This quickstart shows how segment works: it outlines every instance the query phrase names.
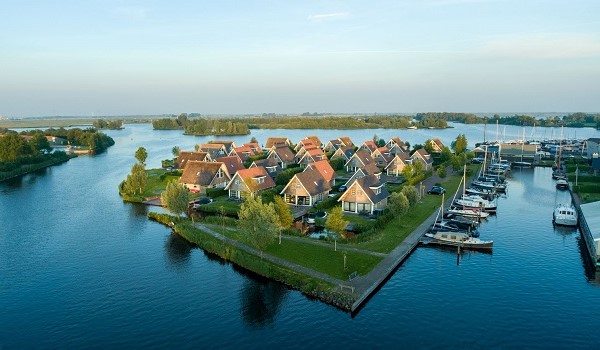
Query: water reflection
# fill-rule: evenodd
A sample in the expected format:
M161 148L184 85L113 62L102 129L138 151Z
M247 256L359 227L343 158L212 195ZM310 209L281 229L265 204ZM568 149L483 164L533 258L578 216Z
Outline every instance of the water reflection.
M148 206L144 204L136 203L131 203L131 204L127 206L129 207L132 215L137 217L140 216L146 217L148 213Z
M593 262L589 255L589 253L585 242L582 236L577 237L577 244L581 258L582 265L584 269L584 273L587 281L592 285L600 287L600 273L597 273Z
M165 242L165 249L167 260L172 266L176 268L180 268L184 267L189 264L191 252L194 247L194 245L185 240L175 233L171 233L167 238Z
M286 287L276 282L273 282L259 277L253 276L245 281L240 293L242 318L250 327L262 328L266 326L272 326L288 291Z

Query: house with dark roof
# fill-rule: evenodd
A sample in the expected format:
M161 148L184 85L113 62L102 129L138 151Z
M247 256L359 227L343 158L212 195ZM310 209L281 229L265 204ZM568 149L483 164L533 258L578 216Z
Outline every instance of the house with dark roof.
M285 137L269 137L265 145L265 148L270 149L275 145L281 145L286 144L284 145L292 147L292 143L290 139Z
M393 158L393 156L390 152L388 148L384 146L385 147L380 147L374 151L371 155L378 167L384 168Z
M255 154L249 146L242 146L234 148L233 148L229 154L229 156L235 156L239 158L242 162L245 162L250 157L255 155Z
M374 175L370 175L361 178L353 182L351 186L346 190L338 200L338 201L342 203L342 209L344 212L360 214L372 214L377 210L384 210L387 206L387 204L389 193L382 182Z
M410 159L407 153L398 153L394 157L388 164L384 169L387 175L392 176L398 176L402 175L402 171L406 165L410 164Z
M344 163L348 161L354 154L355 153L353 147L350 147L342 146L335 151L330 160L333 160L339 158L343 159Z
M306 146L302 147L296 152L295 157L296 162L300 162L299 161L306 153L307 152L311 150L314 150L319 149L311 143L312 144L307 144Z
M374 163L374 159L370 156L370 152L364 151L359 150L352 155L350 159L346 162L345 166L347 172L354 172L358 169L363 167L370 163Z
M323 150L326 152L334 152L340 148L341 146L342 148L342 142L337 139L333 140L331 140L326 143L323 147Z
M212 159L215 159L219 157L227 156L228 154L226 148L226 146L222 144L200 144L202 145L198 145L197 150L199 152L205 152L209 153Z
M277 160L278 159L272 158L265 158L267 159L263 159L257 160L253 162L252 163L249 168L257 167L259 166L264 167L272 178L275 178L277 174L281 172L283 170Z
M592 159L594 154L600 154L600 138L590 138L586 140L586 141L587 159Z
M179 183L183 184L192 192L205 194L207 188L224 188L230 179L229 175L224 163L218 162L190 161L187 164L179 181Z
M393 137L389 139L385 146L388 148L393 155L400 153L409 153L410 150L406 143L401 140L397 137Z
M286 146L284 147L278 147L271 150L268 154L267 158L273 158L277 160L280 165L282 169L286 169L288 165L294 164L295 157L293 152Z
M370 154L376 150L378 148L374 141L370 140L364 142L360 145L358 149L360 151L365 151L369 153Z
M225 189L229 191L229 197L234 198L246 198L249 196L254 197L264 190L275 187L275 182L264 167L255 167L246 169L240 170L234 175Z
M181 151L180 151L177 157L176 161L176 165L178 169L184 169L186 165L189 161L212 161L212 159L208 153L206 152Z
M237 147L234 141L228 140L213 140L208 142L210 144L221 144L225 146L225 150L227 154L229 154L233 148Z
M295 174L281 192L286 202L290 204L302 206L312 206L317 202L326 199L331 189L329 183L321 174L318 170L311 170Z
M298 163L301 167L305 167L310 163L319 161L323 160L327 160L327 157L323 151L319 148L315 148L307 151L304 154L298 161Z
M236 156L228 156L226 157L220 157L216 159L217 162L221 162L225 164L225 166L228 172L229 177L231 178L237 171L245 169L245 168L241 160Z
M327 160L316 161L318 162L309 163L306 167L304 171L318 170L325 180L329 182L329 183L332 188L335 184L336 173Z
M347 188L355 181L360 178L367 176L373 175L377 177L379 179L381 179L381 176L382 172L379 167L377 167L374 163L370 163L365 166L356 170L355 172L345 184Z
M424 170L426 171L432 169L433 165L433 159L431 155L423 148L421 148L414 152L410 159L412 164L416 161L422 162L424 166Z

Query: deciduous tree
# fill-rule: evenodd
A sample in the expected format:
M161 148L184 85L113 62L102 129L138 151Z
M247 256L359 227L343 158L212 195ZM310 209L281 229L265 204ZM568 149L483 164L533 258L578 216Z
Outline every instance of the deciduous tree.
M394 217L398 217L399 222L403 216L407 213L410 206L409 200L407 198L404 193L398 192L394 192L389 199L388 208Z
M263 205L262 200L259 196L258 198L249 198L242 204L238 213L239 218L238 225L240 232L247 235L252 245L260 251L261 259L264 251L273 240L279 230L280 224L278 216L272 203Z
M292 226L293 220L293 216L291 210L287 204L281 196L274 196L274 207L279 219L279 223L282 229L286 229Z
M135 153L135 157L140 163L145 164L145 162L147 158L148 155L146 149L143 147L139 147Z
M189 205L189 191L183 184L179 184L174 180L167 184L166 189L161 194L161 202L164 207L170 212L174 214L179 218L183 214L187 212Z
M406 186L402 188L401 193L405 195L409 202L409 205L412 206L416 204L418 200L418 193L417 189L413 186Z
M339 207L334 207L328 215L325 225L328 231L334 232L341 237L344 237L345 230L350 221L344 220L343 215L342 208L338 206Z

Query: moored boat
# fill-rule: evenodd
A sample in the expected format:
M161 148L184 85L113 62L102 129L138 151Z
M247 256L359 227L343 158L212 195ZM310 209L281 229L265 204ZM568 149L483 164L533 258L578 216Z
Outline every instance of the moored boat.
M570 226L578 226L578 217L577 213L573 207L562 204L560 204L554 209L553 216L553 222L555 225Z
M560 190L567 190L569 187L569 185L567 181L563 179L558 179L556 183L556 188Z
M428 239L427 243L443 245L448 246L455 246L468 249L476 249L489 250L493 248L493 241L487 241L472 237L464 233L440 231L435 233L426 233L425 235Z

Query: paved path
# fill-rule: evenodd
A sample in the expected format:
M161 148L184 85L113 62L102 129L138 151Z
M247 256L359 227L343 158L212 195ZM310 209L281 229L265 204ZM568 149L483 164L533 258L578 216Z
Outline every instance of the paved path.
M263 259L267 260L295 271L298 271L310 276L329 282L337 286L336 288L340 288L339 286L343 284L347 284L346 282L314 270L282 259L266 253L263 253ZM218 239L227 243L237 248L258 256L261 255L259 251L235 240L226 237L221 234L214 231L209 227L200 223L196 223L194 226Z

